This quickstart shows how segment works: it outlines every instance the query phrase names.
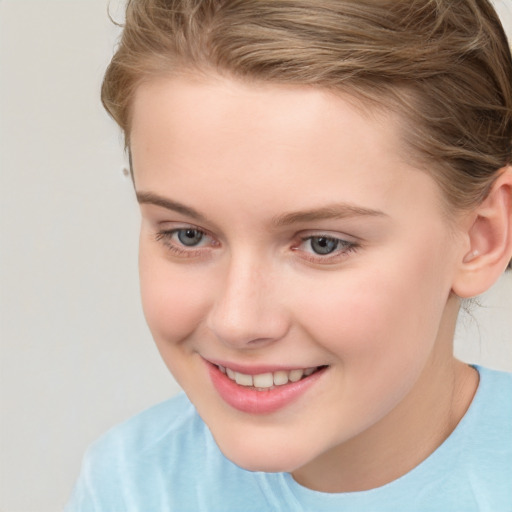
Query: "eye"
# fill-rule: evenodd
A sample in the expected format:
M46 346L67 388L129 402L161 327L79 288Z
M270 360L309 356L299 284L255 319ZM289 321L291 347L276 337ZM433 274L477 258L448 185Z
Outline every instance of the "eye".
M318 235L308 236L302 237L300 241L292 250L300 252L302 257L307 260L316 263L335 263L344 258L350 253L359 249L359 243L332 236L325 234Z
M170 230L162 230L156 233L155 239L164 245L166 249L175 255L181 257L191 257L206 256L209 248L215 247L219 245L217 241L204 231L198 228L192 227L184 227Z

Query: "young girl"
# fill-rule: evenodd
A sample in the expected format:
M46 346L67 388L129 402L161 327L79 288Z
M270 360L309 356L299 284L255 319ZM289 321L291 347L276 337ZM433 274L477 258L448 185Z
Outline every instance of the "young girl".
M130 0L121 43L107 71L102 92L104 105L124 131L136 195L141 208L140 277L145 316L163 359L185 393L112 429L89 450L67 511L493 511L512 511L512 376L456 361L452 348L457 314L464 300L486 291L504 273L512 254L512 61L505 34L489 1L482 0Z

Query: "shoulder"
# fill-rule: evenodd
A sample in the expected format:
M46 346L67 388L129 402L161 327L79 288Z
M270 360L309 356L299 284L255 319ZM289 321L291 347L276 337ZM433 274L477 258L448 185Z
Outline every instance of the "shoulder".
M512 373L476 366L480 376L480 382L478 390L474 400L477 411L480 415L483 414L489 415L490 419L498 420L498 424L508 424L509 428L512 421ZM500 418L503 422L499 422Z
M67 507L66 512L168 510L192 511L263 510L268 498L261 493L260 481L253 473L242 470L225 458L217 447L209 430L185 395L181 394L172 399L157 405L112 428L91 446L86 453L79 478Z
M98 463L103 459L111 463L115 458L120 457L125 461L131 458L140 458L142 454L152 453L163 441L167 443L171 440L179 439L178 445L182 445L185 438L190 437L196 431L201 429L202 424L198 419L195 409L183 392L174 397L151 407L115 426L109 430L90 446L86 454L86 459L92 460Z
M66 510L70 512L124 510L144 510L147 503L151 506L146 510L162 510L162 503L156 501L168 490L169 482L179 481L187 466L197 464L197 456L194 456L194 447L198 450L204 450L204 444L209 442L208 431L198 416L193 406L184 394L180 394L175 397L146 410L110 429L88 448L84 457L80 475Z
M476 460L481 465L485 465L485 460L492 460L495 466L500 459L508 469L512 470L512 444L509 439L512 431L512 373L494 370L477 366L480 377L479 385L471 405L456 431L462 434L459 438L465 442L467 457ZM492 458L487 455L491 452L495 453Z
M475 453L479 450L491 450L496 444L503 443L512 430L512 373L476 366L480 379L478 388L471 404L466 414L461 421L455 433L459 430L464 434L463 438L473 447L469 453ZM509 443L511 448L512 450L512 443Z
M96 443L103 444L111 442L112 440L121 438L127 441L137 441L137 443L149 438L153 438L157 435L171 430L180 431L186 423L194 419L195 413L194 408L184 393L179 394L165 401L155 405L116 425L106 432Z
M512 374L507 372L499 371L481 367L477 367L480 377L480 384L471 406L466 415L461 422L461 432L459 449L461 453L459 455L469 487L465 490L475 497L485 497L488 505L492 503L494 507L487 508L480 502L480 510L502 510L505 505L512 508L512 488L509 484L512 480ZM457 461L457 454L453 453L453 458Z
M482 384L486 384L493 385L497 383L505 384L509 392L512 391L511 387L512 385L512 372L500 370L497 370L486 367L475 365L475 367L480 375Z
M189 461L193 463L198 451L202 450L210 442L209 432L197 414L196 410L184 394L180 393L176 397L154 406L111 428L89 447L85 454L82 466L82 478L89 482L95 489L125 487L135 482L142 483L157 479L164 474L170 477L184 466L179 461Z

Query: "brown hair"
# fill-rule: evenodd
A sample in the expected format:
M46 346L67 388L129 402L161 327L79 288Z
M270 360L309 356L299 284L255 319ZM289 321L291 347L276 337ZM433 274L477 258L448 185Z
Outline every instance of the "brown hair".
M404 146L420 167L431 173L441 186L448 205L455 210L471 207L483 200L500 169L512 162L512 60L506 36L496 13L488 0L128 0L125 25L119 46L107 70L102 87L103 105L124 131L126 146L130 143L130 110L134 93L141 82L157 75L175 74L183 70L229 74L240 79L317 86L343 92L397 113L402 119Z

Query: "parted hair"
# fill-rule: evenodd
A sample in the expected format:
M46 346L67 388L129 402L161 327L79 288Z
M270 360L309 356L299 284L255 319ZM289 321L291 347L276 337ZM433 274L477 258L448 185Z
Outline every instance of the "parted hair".
M129 150L131 110L135 91L142 82L157 76L172 76L182 72L219 73L243 80L317 86L345 94L399 116L403 146L409 159L437 179L450 210L455 211L473 207L483 200L501 169L512 162L512 60L508 41L497 14L488 0L128 0L124 27L119 44L105 75L102 87L102 103L124 132L126 145Z

